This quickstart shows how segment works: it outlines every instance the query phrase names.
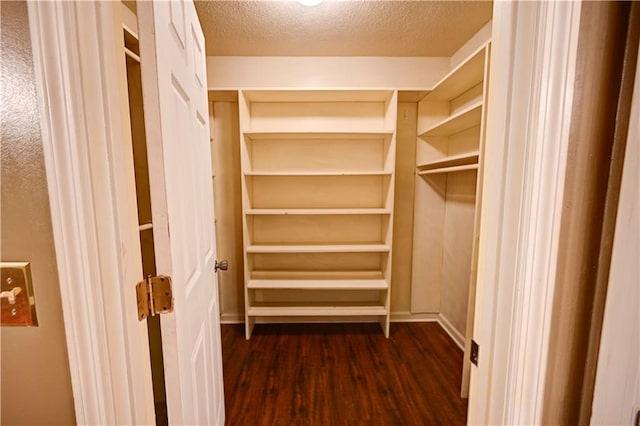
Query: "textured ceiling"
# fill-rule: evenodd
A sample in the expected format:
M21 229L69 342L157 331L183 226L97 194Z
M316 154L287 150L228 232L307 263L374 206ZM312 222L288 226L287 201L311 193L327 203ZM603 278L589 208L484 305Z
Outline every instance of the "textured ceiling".
M213 1L195 1L197 11L205 34L207 55L212 56L450 56L476 32L492 18L492 1L326 1L315 7L305 7L294 1Z

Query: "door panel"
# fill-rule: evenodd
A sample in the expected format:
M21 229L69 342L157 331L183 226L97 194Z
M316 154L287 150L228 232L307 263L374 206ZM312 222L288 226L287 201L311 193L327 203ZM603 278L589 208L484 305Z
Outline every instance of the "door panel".
M218 295L214 266L216 256L212 190L204 44L204 38L192 1L138 2L138 8L145 116L148 132L151 195L158 274L172 275L174 290L175 312L161 317L168 415L170 424L219 424L224 422L224 415Z

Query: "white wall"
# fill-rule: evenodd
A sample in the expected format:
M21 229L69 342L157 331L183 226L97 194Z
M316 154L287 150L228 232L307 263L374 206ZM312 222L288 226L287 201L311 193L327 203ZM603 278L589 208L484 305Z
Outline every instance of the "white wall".
M208 82L209 90L225 90L243 88L268 87L277 88L315 87L347 87L351 88L364 87L378 87L411 90L430 88L449 70L450 62L449 58L384 57L207 57Z

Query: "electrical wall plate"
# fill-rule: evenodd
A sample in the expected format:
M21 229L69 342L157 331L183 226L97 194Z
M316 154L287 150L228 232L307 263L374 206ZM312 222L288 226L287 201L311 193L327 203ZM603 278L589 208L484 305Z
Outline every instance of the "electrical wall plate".
M0 269L1 273L0 284L0 306L1 316L0 325L5 326L38 326L35 305L35 300L33 292L31 272L29 262L0 262Z

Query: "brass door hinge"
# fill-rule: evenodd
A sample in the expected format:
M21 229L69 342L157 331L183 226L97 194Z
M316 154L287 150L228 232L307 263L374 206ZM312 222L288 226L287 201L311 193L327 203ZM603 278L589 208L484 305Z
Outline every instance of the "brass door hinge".
M167 276L157 276L153 277L149 276L144 280L139 282L136 287L138 314L139 322L150 316L165 313L169 313L173 311L173 299L171 281L171 277Z

